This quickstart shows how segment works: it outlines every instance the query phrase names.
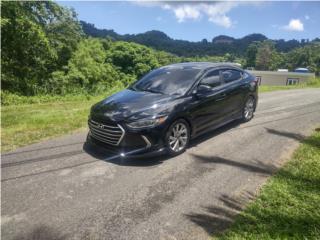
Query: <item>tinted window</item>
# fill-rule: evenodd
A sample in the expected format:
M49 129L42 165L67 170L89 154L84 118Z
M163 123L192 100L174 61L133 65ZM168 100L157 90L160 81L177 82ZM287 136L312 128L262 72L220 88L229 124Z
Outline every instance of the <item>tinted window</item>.
M236 70L231 70L231 69L229 70L223 70L222 73L222 77L224 82L227 83L232 82L238 80L240 80L242 77L241 72Z
M201 84L204 85L205 85L209 86L213 88L221 85L220 77L220 73L219 70L215 70L210 72L204 77L205 78L201 80Z
M197 75L200 71L200 69L191 67L180 67L182 68L174 67L167 67L163 68L157 69L149 73L135 83L131 87L132 89L138 91L147 91L166 94L173 95L173 94L182 95L186 93L186 92L192 85L195 81Z

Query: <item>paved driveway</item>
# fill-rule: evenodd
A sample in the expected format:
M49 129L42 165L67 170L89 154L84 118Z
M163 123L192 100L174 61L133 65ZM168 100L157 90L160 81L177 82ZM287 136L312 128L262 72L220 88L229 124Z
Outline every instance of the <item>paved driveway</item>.
M86 132L65 136L26 147L2 155L2 216L1 223L3 239L155 239L207 239L209 235L226 228L243 205L250 200L269 175L276 170L303 138L312 132L315 127L320 125L320 89L306 89L304 90L293 90L260 94L259 104L255 117L251 122L244 124L233 123L193 141L190 148L183 154L172 159L160 158L114 161L106 161L92 157L83 150L83 143L86 136Z

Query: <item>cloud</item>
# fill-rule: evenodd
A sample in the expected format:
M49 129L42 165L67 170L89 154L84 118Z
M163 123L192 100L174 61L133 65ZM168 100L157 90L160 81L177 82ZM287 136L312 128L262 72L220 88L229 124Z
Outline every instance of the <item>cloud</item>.
M309 15L305 15L305 19L308 20L310 19L310 16Z
M227 14L234 8L240 4L245 3L233 2L191 2L185 1L187 2L167 1L168 2L156 1L149 2L143 1L138 1L140 0L134 2L140 6L151 7L156 7L154 6L160 7L165 10L173 12L178 22L182 23L186 21L194 21L198 20L202 18L207 18L207 20L219 26L223 27L228 28L232 27L235 23Z
M302 22L301 23L300 19L291 19L288 25L287 25L282 28L288 31L302 31L304 30L304 26Z
M230 10L239 4L235 2L205 2L201 3L189 2L182 3L174 2L166 2L162 7L163 9L172 11L179 22L184 22L188 20L197 20L205 16L211 22L215 24L226 28L230 28L233 24L231 18L227 14Z
M188 19L190 19L195 20L200 18L201 17L201 13L198 8L199 7L192 6L192 4L186 4L178 5L174 4L174 5L169 4L165 4L164 6L163 4L163 9L170 10L172 10L174 13L178 21L179 22L183 22Z

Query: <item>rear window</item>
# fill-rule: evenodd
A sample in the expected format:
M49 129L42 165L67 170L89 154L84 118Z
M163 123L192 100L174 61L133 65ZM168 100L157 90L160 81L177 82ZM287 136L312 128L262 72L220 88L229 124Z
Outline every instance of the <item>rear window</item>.
M239 71L237 70L229 69L227 70L223 70L222 73L222 77L224 82L227 83L239 80L242 78L242 73Z

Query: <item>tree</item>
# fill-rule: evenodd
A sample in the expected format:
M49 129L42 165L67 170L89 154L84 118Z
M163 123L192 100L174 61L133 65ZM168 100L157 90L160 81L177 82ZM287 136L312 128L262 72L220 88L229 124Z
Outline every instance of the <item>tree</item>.
M227 53L224 55L225 61L230 62L234 62L235 58L235 56L233 54Z
M76 46L81 36L81 29L74 12L64 8L53 2L48 2L37 1L33 2L2 2L1 30L2 34L1 42L2 46L2 53L1 57L2 65L2 87L3 89L24 94L36 94L48 78L51 72L60 68L66 64Z
M255 43L251 43L248 47L246 51L246 67L255 67L256 63L256 57L258 50L258 44L256 41Z
M58 58L56 63L56 67L59 68L67 64L70 58L72 53L76 48L78 43L84 35L82 31L81 26L77 20L76 15L73 9L69 9L61 8L60 13L56 19L46 26L46 32L51 45L57 53Z
M286 59L287 65L290 70L294 70L296 68L301 67L305 67L319 75L320 69L320 43L316 42L313 43L302 48L295 49L289 52L287 55Z
M35 86L37 86L40 79L47 78L46 69L54 62L57 57L55 50L51 48L50 43L41 24L40 23L45 16L40 14L43 5L35 4L33 12L38 13L33 15L28 9L30 8L31 2L2 2L2 17L6 23L2 28L2 34L1 43L2 47L1 51L2 71L1 75L2 79L2 88L26 94L32 94L36 91Z
M272 62L272 56L274 53L274 46L272 42L268 41L264 41L259 45L256 56L256 62L255 64L257 69L260 70L269 70Z
M81 91L96 92L100 92L109 88L119 79L119 75L114 67L109 63L105 63L107 53L104 45L100 39L83 39L78 45L76 50L69 61L66 71L57 71L52 73L52 77L46 86L46 91L62 94L69 92L83 90Z
M282 53L278 53L277 51L273 51L271 57L270 65L269 66L269 70L276 71L278 69L282 68L286 68L286 55Z
M202 39L201 43L204 44L208 44L208 40L204 38L205 39Z
M133 76L135 79L140 77L149 71L159 66L156 56L153 50L139 44L133 43L123 42L119 41L114 43L110 48L110 49L107 53L106 62L113 64L116 67L122 72L129 75Z

